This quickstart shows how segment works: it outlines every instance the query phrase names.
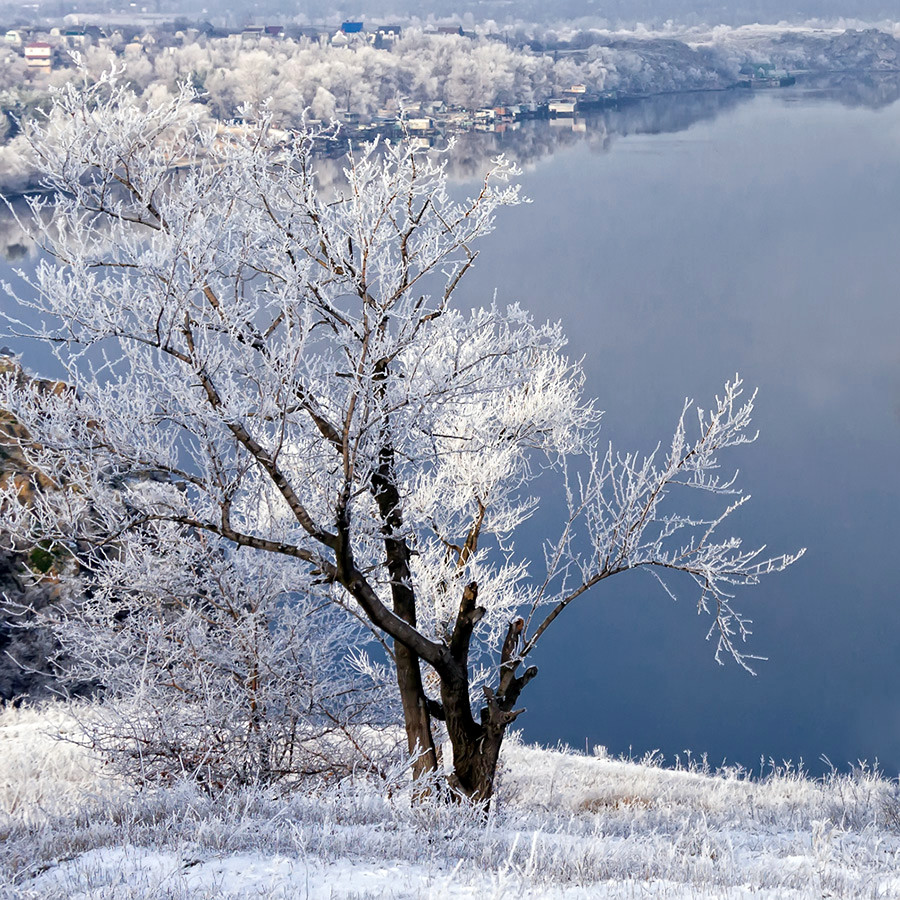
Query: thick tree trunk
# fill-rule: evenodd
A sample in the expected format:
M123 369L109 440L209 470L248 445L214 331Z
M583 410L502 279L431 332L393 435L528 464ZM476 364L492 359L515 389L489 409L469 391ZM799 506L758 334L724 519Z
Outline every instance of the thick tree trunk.
M453 751L453 772L450 778L450 786L461 795L487 806L492 798L500 751L506 730L522 711L513 709L522 689L537 673L536 667L530 667L520 676L515 675L521 661L517 654L524 623L520 618L511 623L502 647L499 683L496 692L488 686L484 688L485 703L480 712L480 722L476 721L472 713L469 686L468 658L471 635L486 611L476 605L478 586L473 582L465 588L448 650L450 659L446 670L441 672L442 709Z
M448 732L453 752L453 771L449 779L450 789L473 801L488 804L491 800L502 741L505 734L506 725L500 722L491 722L489 713L485 709L481 718L489 720L479 725L472 718L467 681L455 681L442 684L442 698Z
M449 779L450 788L471 800L488 807L492 798L501 745L506 729L486 735L474 745L469 744L458 757L454 747L454 770Z

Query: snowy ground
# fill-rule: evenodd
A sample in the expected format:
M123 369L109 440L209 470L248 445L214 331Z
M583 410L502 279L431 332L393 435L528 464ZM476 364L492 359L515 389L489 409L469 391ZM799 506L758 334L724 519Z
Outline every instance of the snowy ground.
M454 807L411 802L401 782L386 796L385 785L364 780L290 798L247 791L216 802L186 786L163 792L129 792L104 775L101 766L75 745L53 739L51 733L72 733L73 723L64 709L0 712L0 898L355 898L692 898L900 898L900 788L867 770L814 782L784 768L753 780L740 772L708 773L699 769L674 771L653 765L508 744L496 806L487 823Z

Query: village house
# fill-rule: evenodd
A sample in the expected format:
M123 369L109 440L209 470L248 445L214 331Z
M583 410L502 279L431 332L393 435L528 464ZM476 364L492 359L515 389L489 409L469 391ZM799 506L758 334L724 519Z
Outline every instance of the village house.
M89 38L83 28L75 27L64 30L61 36L62 45L68 49L77 50L82 50L89 44Z
M576 108L576 100L564 97L562 98L553 98L548 101L548 110L551 118L560 117L574 117Z
M384 25L379 27L373 36L373 43L376 49L389 49L396 41L400 39L402 31L401 26L397 25Z
M48 72L51 70L54 50L51 44L46 42L33 42L25 45L24 50L24 55L28 68Z
M367 36L364 30L362 21L344 21L339 31L332 37L331 42L333 46L348 46L352 44L357 44L368 40Z
M412 132L427 132L433 130L434 126L434 120L428 117L407 118L404 123L407 131Z

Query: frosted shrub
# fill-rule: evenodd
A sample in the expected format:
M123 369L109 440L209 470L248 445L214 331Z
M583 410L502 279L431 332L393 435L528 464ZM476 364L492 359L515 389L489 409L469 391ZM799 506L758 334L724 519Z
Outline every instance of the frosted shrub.
M358 649L350 656L346 648L365 644L363 629L316 591L292 592L286 570L249 549L227 554L217 540L184 534L178 542L159 528L142 530L145 541L138 552L134 541L93 560L88 597L57 610L51 622L68 659L68 680L96 683L104 702L85 708L80 720L86 739L124 775L140 782L172 782L186 776L208 787L293 781L304 776L340 777L356 767L376 768L393 744L389 732L376 726L389 714L390 703L384 700L379 670Z

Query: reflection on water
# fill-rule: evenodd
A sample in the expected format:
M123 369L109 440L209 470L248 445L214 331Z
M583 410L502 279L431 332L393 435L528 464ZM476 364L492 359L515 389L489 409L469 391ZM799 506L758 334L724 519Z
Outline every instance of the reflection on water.
M606 154L618 139L636 135L652 135L682 132L703 121L709 121L755 98L754 92L738 89L662 95L621 102L614 106L591 111L572 119L528 120L498 132L469 132L457 136L448 163L452 179L463 181L479 179L493 158L502 153L517 161L521 167L528 168L559 152L578 145L587 146L593 152ZM880 108L894 103L900 96L900 73L820 76L802 79L796 88L777 90L778 98L784 101L807 103L819 100L837 102L849 107ZM18 224L9 208L0 204L0 255L10 262L20 262L36 255L36 248ZM317 164L321 182L326 190L343 182L341 159L323 158ZM22 216L26 211L24 200L13 201L15 211Z
M684 131L700 121L709 120L751 99L749 92L732 90L674 95L665 95L625 102L613 107L593 111L574 119L538 120L522 122L519 128L498 133L472 132L458 137L451 162L453 177L466 180L480 177L490 159L503 152L524 167L529 167L558 152L582 143L597 153L606 153L617 139L631 135L669 133Z
M0 254L6 261L27 267L28 259L37 259L37 249L33 241L23 230L17 220L16 216L25 216L28 212L27 206L24 200L19 199L14 201L12 210L4 204L0 204Z
M867 73L859 75L839 74L803 78L800 83L801 94L797 98L808 102L814 98L830 101L834 101L851 108L857 107L877 109L891 105L900 99L900 73Z

